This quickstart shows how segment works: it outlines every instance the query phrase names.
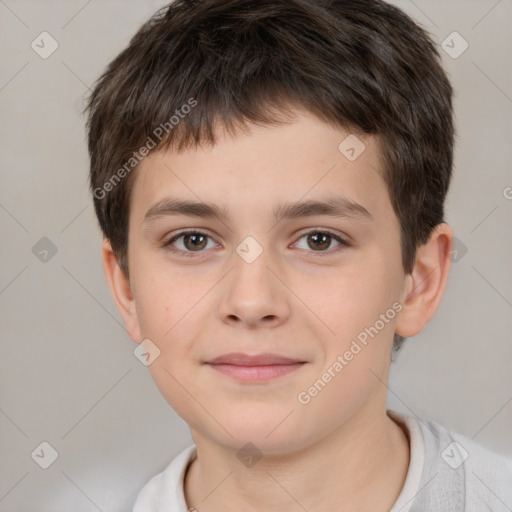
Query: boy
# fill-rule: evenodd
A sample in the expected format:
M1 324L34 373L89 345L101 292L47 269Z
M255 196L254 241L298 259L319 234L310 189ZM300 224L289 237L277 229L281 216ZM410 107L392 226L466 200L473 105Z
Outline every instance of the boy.
M104 240L102 252L106 278L129 335L137 344L162 395L189 425L194 442L141 490L133 511L349 511L396 512L512 510L512 462L437 424L386 410L386 387L392 350L422 330L439 306L449 271L452 231L443 219L443 205L451 177L453 144L452 91L430 37L400 10L379 0L177 0L147 22L101 77L90 96L88 125L92 193Z

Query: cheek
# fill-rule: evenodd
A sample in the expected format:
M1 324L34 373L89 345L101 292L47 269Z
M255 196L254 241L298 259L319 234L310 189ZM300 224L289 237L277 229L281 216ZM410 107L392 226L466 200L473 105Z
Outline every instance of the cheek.
M210 276L190 275L190 272L170 272L168 266L156 264L154 260L145 262L141 259L134 268L142 269L134 277L134 297L136 304L136 308L143 335L155 341L160 340L164 346L169 338L175 337L175 332L184 329L186 324L198 314L200 303L205 293L212 285Z
M326 409L333 412L330 420L334 424L353 414L374 395L386 394L383 384L390 361L394 326L400 305L393 298L394 292L386 287L379 273L371 277L368 273L352 276L345 275L340 277L336 285L337 292L324 301L322 312L323 318L335 334L330 334L324 338L323 345L325 359L315 373L304 383L302 401L297 397L300 404L306 404L306 409L310 415L320 417ZM382 283L378 287L373 283Z
M154 341L161 353L148 368L156 385L165 399L180 416L190 414L191 396L201 396L201 389L197 389L197 384L189 378L197 368L198 356L194 352L194 343L201 338L201 327L205 323L199 320L206 315L206 301L200 301L210 286L202 285L196 281L192 282L187 278L174 275L164 279L162 273L156 279L146 274L144 278L144 286L138 287L137 308L143 337Z
M387 271L370 262L360 262L360 264L345 268L331 275L324 281L324 285L320 290L316 288L308 293L309 297L317 297L315 304L321 318L326 317L325 321L337 335L345 338L354 336L379 319L379 315L392 306L395 294L391 281L386 277Z
M389 265L390 260L383 257L377 251L360 256L357 263L342 269L327 282L322 300L317 303L318 310L323 321L328 325L331 332L325 337L324 348L326 356L325 367L328 368L336 362L338 356L343 356L343 370L335 380L342 386L350 380L350 387L357 388L360 379L363 387L368 380L372 381L376 378L368 372L370 368L376 375L383 375L390 361L394 328L401 306L398 301L400 276L398 267Z

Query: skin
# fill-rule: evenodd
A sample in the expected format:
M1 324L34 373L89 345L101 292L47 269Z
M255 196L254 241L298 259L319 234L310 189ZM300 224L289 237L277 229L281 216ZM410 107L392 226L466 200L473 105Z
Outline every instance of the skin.
M137 343L149 338L162 353L148 368L164 398L189 425L198 455L188 469L185 482L186 504L202 512L237 510L388 511L402 490L409 462L409 443L403 428L386 414L386 387L394 332L409 337L419 333L435 313L443 293L449 269L452 234L449 225L439 224L426 244L418 248L414 270L406 275L402 266L399 225L383 180L377 138L364 136L365 151L352 163L337 148L349 133L297 109L294 121L276 126L250 126L249 132L231 135L219 126L217 144L182 151L152 151L138 167L131 199L129 225L129 280L119 267L107 239L102 248L106 278L129 335ZM203 364L205 360L231 352L259 353L270 352L307 361L298 371L261 384L240 383ZM322 215L274 221L271 213L276 203L323 199L339 193L367 208L373 219ZM296 396L318 380L365 328L371 326L397 301L403 308L307 405L300 404ZM169 197L214 203L229 210L229 220L165 214L145 223L144 214L159 201ZM172 252L163 244L180 230L194 227L209 237L199 252L182 237L174 242L175 249L192 253L191 258ZM247 236L253 237L264 250L254 262L246 263L235 250ZM263 457L249 469L235 455L247 441L255 444ZM318 250L310 236L326 230L349 242L347 247L333 239Z

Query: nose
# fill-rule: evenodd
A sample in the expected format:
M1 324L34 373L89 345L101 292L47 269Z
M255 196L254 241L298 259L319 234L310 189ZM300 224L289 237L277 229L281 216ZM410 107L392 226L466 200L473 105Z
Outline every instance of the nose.
M290 314L289 294L286 287L282 281L286 282L276 262L272 258L269 250L264 250L254 261L246 260L234 250L233 257L233 268L224 281L218 306L218 313L222 322L230 324L234 326L254 329L259 327L274 328L286 321Z

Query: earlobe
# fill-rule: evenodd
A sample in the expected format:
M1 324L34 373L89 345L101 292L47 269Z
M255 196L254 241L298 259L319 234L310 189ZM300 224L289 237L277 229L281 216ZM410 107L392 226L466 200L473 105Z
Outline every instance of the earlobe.
M395 328L396 334L406 337L410 337L419 333L435 314L443 295L449 271L453 233L451 229L445 222L435 227L427 243L417 249L415 262L413 270L406 278L404 290L403 308L398 318Z
M114 252L109 241L105 238L102 245L102 259L103 267L106 279L113 298L117 308L123 319L127 331L131 339L137 343L142 340L135 302L132 292L129 279L120 267Z

